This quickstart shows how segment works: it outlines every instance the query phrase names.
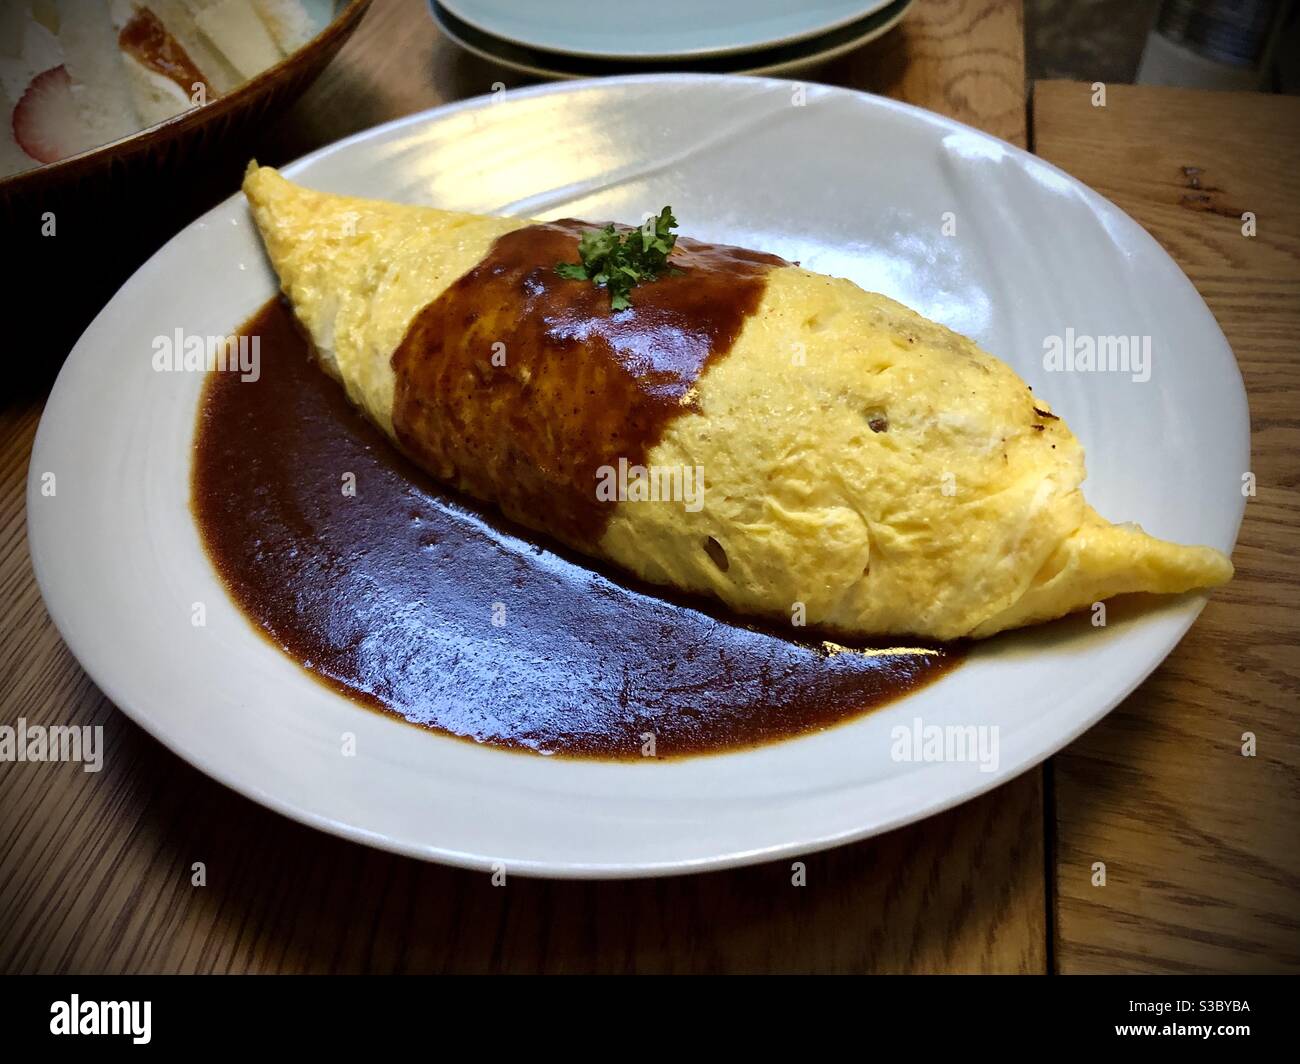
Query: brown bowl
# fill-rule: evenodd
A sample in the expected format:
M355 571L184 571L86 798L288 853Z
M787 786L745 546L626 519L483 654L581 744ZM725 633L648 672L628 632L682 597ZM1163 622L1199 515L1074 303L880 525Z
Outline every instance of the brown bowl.
M372 0L336 0L334 19L306 45L228 93L145 129L58 161L0 179L0 213L27 213L48 195L81 186L139 177L146 171L176 172L193 157L229 138L231 134L257 120L263 121L298 97L324 69L356 27Z
M21 355L15 363L14 393L42 391L80 333L118 287L171 235L235 190L250 154L277 155L277 135L271 119L308 88L358 25L371 0L336 0L334 20L306 45L227 94L134 134L64 159L0 179L0 246L6 251L5 305L13 310L6 317L6 339ZM195 263L196 277L211 264Z

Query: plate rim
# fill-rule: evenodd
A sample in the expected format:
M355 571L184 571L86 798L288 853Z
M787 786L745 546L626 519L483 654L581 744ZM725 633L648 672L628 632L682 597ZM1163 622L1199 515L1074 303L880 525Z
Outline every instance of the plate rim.
M172 752L211 778L261 805L307 826L385 851L477 871L490 870L499 858L394 838L331 817L285 799L212 764L204 750L191 750L121 696L117 683L105 682L102 668L86 664L61 608L46 593L51 581L39 534L43 510L30 504L39 491L39 456L49 445L50 415L73 372L71 355L101 324L125 289L181 239L242 196L238 190L168 239L110 298L70 349L50 390L31 448L27 477L26 522L29 555L44 606L64 642L80 666L115 707ZM873 837L939 814L1006 784L1048 759L1095 725L1149 677L1187 633L1209 599L1205 592L1181 596L1192 608L1184 610L1172 632L1132 680L1046 744L980 780L979 785L923 803L859 827L748 849L735 849L707 857L644 861L550 863L544 860L509 859L510 874L559 879L614 879L668 876L731 868L813 853ZM1092 199L1131 221L1142 237L1170 263L1201 302L1230 354L1232 349L1207 304L1177 262L1142 225L1108 199L1042 157L953 118L888 97L836 86L817 86L820 91L870 99L876 107L975 136L1062 177ZM681 72L634 74L575 83L563 81L508 90L513 97L532 97L618 85L747 82L770 88L785 88L790 82L775 78ZM313 150L283 167L290 174L332 153L343 151L374 136L493 104L491 93L456 101L382 123ZM1247 416L1244 424L1246 455L1251 451L1249 400L1236 358L1231 361ZM1238 539L1246 505L1243 497L1233 531L1233 549Z
M447 19L458 18L439 0L428 0L430 13L440 32L455 45L480 59L528 76L551 79L572 80L594 77L605 79L653 72L676 73L676 70L645 70L646 66L655 67L656 60L610 60L573 56L524 46L471 26L465 27L490 41L484 42L472 40ZM723 76L779 76L831 61L888 34L905 18L915 4L915 0L889 0L885 5L856 21L862 24L861 33L817 51L819 43L857 24L853 23L786 45L777 45L731 56L701 57L696 59L733 59L737 64L734 70L688 71ZM605 63L611 69L599 72L566 69L558 62L545 66L547 59ZM787 47L812 49L806 52L749 66L744 62ZM516 57L490 50L496 43L528 53L526 57Z
M831 33L860 19L864 19L888 6L891 0L857 0L864 7L850 15L842 16L807 30L757 43L729 45L721 48L700 47L664 52L611 53L602 51L539 44L533 41L515 40L469 16L463 10L462 0L440 0L444 7L466 24L487 35L533 50L576 58L630 62L680 61L743 55L747 52L784 45L796 44L825 33Z

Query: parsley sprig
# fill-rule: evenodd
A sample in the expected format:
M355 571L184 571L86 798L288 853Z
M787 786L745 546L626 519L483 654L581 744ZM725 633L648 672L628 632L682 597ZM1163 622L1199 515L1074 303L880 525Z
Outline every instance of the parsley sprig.
M665 206L656 218L648 219L640 228L628 230L620 234L614 225L583 231L579 247L580 263L558 263L556 273L565 278L591 281L594 285L608 289L611 310L623 310L631 305L629 295L633 286L655 280L666 272L675 273L680 272L668 266L668 258L678 238L670 231L678 226L670 206Z

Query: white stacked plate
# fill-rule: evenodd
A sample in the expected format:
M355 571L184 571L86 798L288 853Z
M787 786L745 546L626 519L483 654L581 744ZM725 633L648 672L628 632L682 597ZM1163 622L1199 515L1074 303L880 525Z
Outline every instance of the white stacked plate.
M793 4L785 0L625 0L621 3L594 5L584 0L550 0L545 4L521 4L513 0L429 0L433 15L443 33L468 51L515 70L538 77L574 78L668 70L761 74L789 73L833 58L885 34L901 20L914 0L808 0Z

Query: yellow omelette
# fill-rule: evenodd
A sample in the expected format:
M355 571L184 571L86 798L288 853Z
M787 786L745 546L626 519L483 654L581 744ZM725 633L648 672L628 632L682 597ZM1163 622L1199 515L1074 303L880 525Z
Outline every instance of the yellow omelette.
M850 636L909 635L944 640L981 636L1058 617L1127 592L1175 593L1223 584L1233 575L1230 559L1216 549L1170 543L1101 518L1083 498L1084 456L1068 425L1006 365L962 336L885 297L786 263L765 268L761 291L727 348L672 394L681 412L663 420L645 454L629 456L644 469L702 471L702 505L610 498L590 535L556 518L579 473L598 491L600 471L561 469L578 436L564 434L592 396L543 392L551 407L537 407L538 393L563 358L606 383L649 371L639 362L582 350L581 330L569 329L564 350L546 348L497 367L490 350L448 351L448 345L530 325L523 318L551 313L532 288L484 309L490 330L434 336L413 352L410 338L440 299L464 298L504 237L538 223L325 194L294 185L274 170L253 164L243 186L282 288L324 367L371 420L450 485L500 505L507 515L655 584L716 597L738 613L799 620ZM417 396L426 417L403 431L403 396L411 390L394 365L418 367L432 359L474 369ZM586 281L546 282L577 300ZM553 275L553 263L539 262L521 285ZM554 488L555 507L539 502L538 486ZM636 322L640 288L621 319ZM510 375L504 391L493 384L496 371ZM512 490L515 481L528 481L531 493Z

